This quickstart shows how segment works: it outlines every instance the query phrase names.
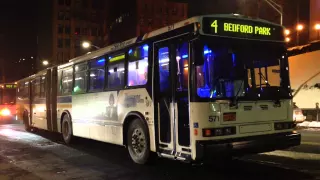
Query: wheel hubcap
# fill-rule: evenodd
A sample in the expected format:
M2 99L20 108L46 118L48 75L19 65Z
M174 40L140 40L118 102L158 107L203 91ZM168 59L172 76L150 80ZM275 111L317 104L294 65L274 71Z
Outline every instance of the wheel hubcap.
M146 147L145 136L142 130L143 129L136 129L133 131L132 138L132 145L133 149L136 154L141 155L144 151Z

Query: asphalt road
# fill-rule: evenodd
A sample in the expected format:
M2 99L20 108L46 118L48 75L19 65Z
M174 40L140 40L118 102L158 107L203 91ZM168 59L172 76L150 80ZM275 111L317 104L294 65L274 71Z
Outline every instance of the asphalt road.
M134 164L129 158L125 148L95 141L78 138L73 146L67 146L62 143L60 137L54 134L40 131L35 134L24 131L22 125L15 125L4 125L0 126L0 180L13 179L29 180L46 179L55 179L59 180L70 179L119 179L124 180L135 179L152 180L181 179L185 180L206 179L280 179L320 179L320 130L299 130L302 134L302 145L283 151L277 151L261 154L248 156L232 160L229 164L203 165L192 165L170 160L162 159L156 160L154 164L146 166Z

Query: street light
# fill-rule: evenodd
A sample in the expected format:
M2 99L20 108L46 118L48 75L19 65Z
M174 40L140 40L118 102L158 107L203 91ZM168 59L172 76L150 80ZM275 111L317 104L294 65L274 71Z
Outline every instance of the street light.
M269 4L272 8L280 14L280 24L283 25L283 7L272 0L264 0L265 2Z
M85 41L82 43L82 47L88 49L86 48L93 47L97 49L100 49L100 47L94 45L87 41Z
M298 30L296 31L301 31L305 28L304 27L302 24L298 24L296 29Z
M46 66L49 64L48 60L43 60L42 63L45 67Z

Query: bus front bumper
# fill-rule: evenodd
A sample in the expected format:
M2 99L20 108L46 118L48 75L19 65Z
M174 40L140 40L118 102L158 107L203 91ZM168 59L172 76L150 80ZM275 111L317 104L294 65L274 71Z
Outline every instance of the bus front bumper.
M228 139L229 140L203 141L196 141L196 160L200 160L204 159L208 157L221 157L221 155L234 156L239 156L247 154L267 152L281 149L285 149L294 146L300 145L301 141L301 134L293 132L291 133L286 133L267 135L255 136L251 137Z

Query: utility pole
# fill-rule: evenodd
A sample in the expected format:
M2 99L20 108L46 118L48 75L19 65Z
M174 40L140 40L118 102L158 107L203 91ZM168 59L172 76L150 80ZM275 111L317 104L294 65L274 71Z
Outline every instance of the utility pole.
M300 0L297 0L297 25L300 24L300 6L299 8L300 4ZM299 31L297 31L297 35L296 40L298 47L300 43L299 41L300 37L299 36Z

